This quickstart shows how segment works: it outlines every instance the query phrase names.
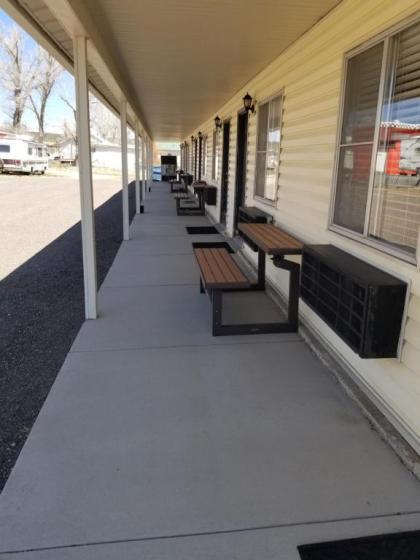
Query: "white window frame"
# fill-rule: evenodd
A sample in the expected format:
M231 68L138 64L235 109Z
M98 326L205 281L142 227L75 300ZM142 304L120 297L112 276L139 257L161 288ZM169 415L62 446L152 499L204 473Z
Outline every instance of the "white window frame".
M281 89L272 95L258 102L257 110L256 131L255 159L254 182L254 191L253 195L254 199L270 206L276 206L278 198L279 181L281 157L282 131L283 123L284 93L284 89ZM270 102L277 97L280 97L280 140L278 154L278 161L276 181L276 194L274 199L267 198L256 193L257 181L257 161L258 147L259 125L260 113L258 109L260 106Z
M387 67L386 61L388 56L390 39L407 28L420 22L420 13L411 16L373 38L361 44L343 55L342 73L336 141L331 193L328 222L328 230L383 252L400 260L416 266L420 261L420 232L415 256L413 257L404 252L393 247L384 241L372 239L367 236L374 185L374 173L378 149L380 124L384 95L385 82ZM334 223L334 214L337 191L337 181L338 177L340 153L344 112L344 106L347 82L348 63L350 59L380 43L384 43L380 79L374 137L372 145L372 154L363 235Z

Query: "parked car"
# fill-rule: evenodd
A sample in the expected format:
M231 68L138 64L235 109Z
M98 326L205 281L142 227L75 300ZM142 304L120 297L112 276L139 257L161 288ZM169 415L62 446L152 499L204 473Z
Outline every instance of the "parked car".
M161 181L161 166L153 166L153 170L152 179L155 181Z

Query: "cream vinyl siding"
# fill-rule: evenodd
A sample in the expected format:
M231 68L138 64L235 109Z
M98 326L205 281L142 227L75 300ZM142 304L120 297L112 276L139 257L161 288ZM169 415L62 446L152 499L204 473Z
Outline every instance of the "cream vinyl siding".
M420 452L420 274L418 268L363 244L329 230L329 212L332 193L344 58L346 52L377 37L391 27L404 21L413 22L413 16L420 15L420 2L411 0L345 0L341 4L290 47L217 111L222 120L231 118L228 203L227 212L227 232L232 235L235 185L237 113L242 107L242 97L248 91L257 101L266 99L282 91L283 97L282 135L277 199L274 206L254 197L256 138L257 116L250 115L248 129L246 204L256 206L273 215L277 224L308 243L331 243L411 283L407 314L400 359L362 360L339 338L302 301L300 308L302 316L346 363L359 383L413 446ZM274 268L267 259L267 275L276 288L285 293L287 289L287 274ZM200 129L211 137L214 126L214 114L191 133L195 135ZM216 183L219 187L217 207L206 208L212 219L218 221L220 198L220 165ZM255 261L255 254L245 248L246 255Z

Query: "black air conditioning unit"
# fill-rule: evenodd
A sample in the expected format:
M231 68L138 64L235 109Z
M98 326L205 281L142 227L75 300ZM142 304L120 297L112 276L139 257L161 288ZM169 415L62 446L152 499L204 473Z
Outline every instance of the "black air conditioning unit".
M187 186L191 185L193 181L193 175L192 175L188 173L183 173L185 174L181 175L181 179L184 183Z
M207 186L204 192L204 200L207 205L216 205L217 201L217 187L213 186Z
M407 283L331 245L313 245L304 247L301 271L301 298L310 307L356 352L363 358L392 358L397 356L400 335L406 298Z
M273 216L263 211L256 207L240 207L238 211L238 222L243 223L273 223ZM240 235L251 249L256 252L259 248L242 232L240 232Z

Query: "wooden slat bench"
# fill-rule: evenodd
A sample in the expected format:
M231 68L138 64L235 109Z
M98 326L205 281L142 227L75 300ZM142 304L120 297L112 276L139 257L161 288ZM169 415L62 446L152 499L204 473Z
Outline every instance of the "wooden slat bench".
M180 180L172 179L170 180L169 181L170 187L170 191L171 193L180 192L184 192L188 191L186 185Z
M272 224L262 223L238 223L238 230L245 240L249 240L257 247L258 253L258 281L254 288L259 289L265 289L265 265L266 255L270 255L275 266L289 272L289 290L288 323L291 332L298 330L298 315L300 272L300 264L286 259L285 256L302 254L303 248L303 243L280 228Z
M246 288L250 287L250 282L226 249L222 248L196 248L194 251L200 270L202 283L204 289L211 290Z
M222 292L229 290L240 290L249 288L251 284L249 280L232 257L230 253L224 248L201 247L193 249L200 271L200 293L207 291L212 300L213 312L213 319L212 332L214 336L229 334L237 334L231 331L234 326L222 325Z
M278 227L272 224L260 223L240 223L238 227L241 234L244 234L268 255L292 255L301 254L303 249L303 243Z
M200 292L209 294L212 304L212 332L214 336L229 335L257 334L290 332L291 328L289 322L267 322L231 324L223 324L223 292L243 291L252 293L253 283L241 269L227 248L221 247L222 243L217 246L198 242L193 244L194 252L200 271Z
M177 215L181 216L200 215L205 215L205 208L201 205L201 201L194 196L189 193L175 193L174 197L176 204L176 209Z

